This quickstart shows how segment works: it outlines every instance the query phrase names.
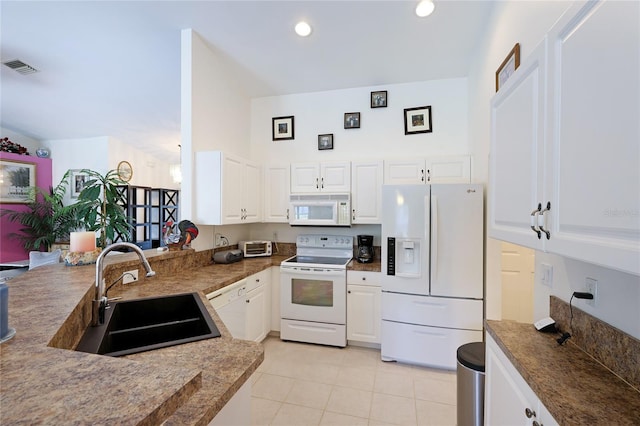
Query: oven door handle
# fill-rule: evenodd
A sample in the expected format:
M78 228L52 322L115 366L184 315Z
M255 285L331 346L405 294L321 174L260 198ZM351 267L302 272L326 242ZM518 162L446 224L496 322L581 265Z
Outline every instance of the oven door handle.
M311 275L321 277L345 277L345 270L327 270L319 268L317 269L313 268L309 268L291 269L286 268L281 270L281 275L296 276L304 275L309 276Z

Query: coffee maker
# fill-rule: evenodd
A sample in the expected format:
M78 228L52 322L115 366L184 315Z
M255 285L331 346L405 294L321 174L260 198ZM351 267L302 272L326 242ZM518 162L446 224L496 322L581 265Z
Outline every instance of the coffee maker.
M358 245L357 250L356 260L361 263L370 263L374 261L373 235L357 235L357 241Z

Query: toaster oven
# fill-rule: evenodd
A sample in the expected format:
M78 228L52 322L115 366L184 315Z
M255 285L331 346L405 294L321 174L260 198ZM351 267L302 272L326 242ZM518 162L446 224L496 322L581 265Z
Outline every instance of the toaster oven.
M238 244L238 249L242 251L245 258L251 257L268 256L272 256L272 245L271 241L257 240L259 241L240 241Z

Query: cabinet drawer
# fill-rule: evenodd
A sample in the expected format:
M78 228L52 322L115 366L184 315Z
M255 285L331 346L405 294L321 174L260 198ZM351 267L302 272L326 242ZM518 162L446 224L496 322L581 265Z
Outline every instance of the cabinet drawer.
M381 273L377 272L363 271L347 271L347 284L363 285L381 287Z
M386 320L439 327L460 328L474 330L483 330L483 300L451 299L383 292L382 297L382 318Z
M394 360L449 369L456 369L457 358L456 351L462 345L468 343L482 341L482 331L458 330L382 321L382 340L381 355L383 360Z

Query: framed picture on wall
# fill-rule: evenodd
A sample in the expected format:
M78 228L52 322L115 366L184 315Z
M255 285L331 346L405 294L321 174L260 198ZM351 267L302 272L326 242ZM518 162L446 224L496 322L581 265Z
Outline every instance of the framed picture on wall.
M496 93L500 87L504 85L504 84L520 65L520 48L519 43L516 43L512 50L509 53L496 72L495 82L496 84Z
M351 129L360 128L360 112L350 112L344 114L344 129Z
M373 108L383 108L387 107L387 91L373 91L375 92L371 92L370 107Z
M333 134L320 134L322 135L318 135L318 150L329 150L333 149Z
M276 117L272 118L272 141L283 140L290 140L294 139L294 116L284 116L282 117Z
M26 204L32 201L35 193L31 188L36 186L36 164L32 163L5 159L0 159L0 175L3 179L0 179L0 203L13 204Z
M432 127L431 106L421 106L419 107L404 109L404 125L405 135L424 133L432 133Z
M89 178L88 174L83 172L80 170L71 170L70 179L70 192L71 198L77 198L84 188Z

